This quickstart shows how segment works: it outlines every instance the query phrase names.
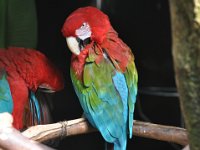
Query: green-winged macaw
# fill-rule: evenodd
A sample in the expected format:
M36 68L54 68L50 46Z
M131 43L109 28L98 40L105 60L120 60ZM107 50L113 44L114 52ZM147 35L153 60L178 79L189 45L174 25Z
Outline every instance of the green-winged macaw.
M67 17L63 26L62 31L63 34L66 39L68 47L72 51L71 66L70 71L73 84L81 105L84 111L84 115L92 125L98 129L105 140L110 143L114 143L114 150L125 150L127 143L127 133L131 139L132 135L132 131L134 107L136 100L138 78L133 55L130 48L119 38L117 33L111 26L108 16L96 8L92 7L84 7L76 10Z
M17 129L22 129L29 126L38 124L42 124L47 123L49 118L48 113L48 109L44 102L41 102L36 98L35 93L38 88L42 88L49 89L45 92L51 92L61 90L64 86L63 77L61 73L45 56L38 51L31 49L22 48L16 47L11 47L7 49L0 49L0 112L8 112L12 114L14 119L13 126Z

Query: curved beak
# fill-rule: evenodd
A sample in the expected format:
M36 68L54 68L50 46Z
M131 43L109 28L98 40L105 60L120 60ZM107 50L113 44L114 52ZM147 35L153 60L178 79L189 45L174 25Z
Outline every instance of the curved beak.
M69 48L71 52L75 54L75 55L79 55L80 53L79 43L78 42L76 38L74 37L66 37L66 41Z

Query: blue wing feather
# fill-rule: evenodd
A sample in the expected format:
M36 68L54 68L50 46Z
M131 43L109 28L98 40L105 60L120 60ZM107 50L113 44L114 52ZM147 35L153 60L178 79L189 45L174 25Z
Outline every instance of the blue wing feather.
M9 84L6 77L6 73L5 70L0 70L0 113L5 112L7 112L12 113L13 109L13 101L11 93Z
M124 117L124 121L127 122L128 112L128 90L125 78L123 74L117 71L115 75L114 75L112 79L113 79L113 82L115 87L119 93L120 96L123 103L123 109Z
M52 119L51 118L50 109L49 111L49 106L46 100L47 97L46 97L40 93L34 93L36 92L30 91L29 92L29 104L28 102L25 108L24 115L24 123L25 127L27 127L40 124L46 124L51 123ZM35 95L37 94L37 96Z
M30 105L30 109L32 116L32 120L34 123L35 124L41 124L41 116L40 105L35 95L31 90L29 96Z

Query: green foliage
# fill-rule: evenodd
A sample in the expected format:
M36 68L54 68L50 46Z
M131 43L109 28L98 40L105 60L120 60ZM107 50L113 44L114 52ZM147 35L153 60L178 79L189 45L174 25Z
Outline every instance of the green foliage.
M37 17L36 13L35 0L0 0L0 48L5 48L9 46L15 46L32 48L36 48L37 42Z

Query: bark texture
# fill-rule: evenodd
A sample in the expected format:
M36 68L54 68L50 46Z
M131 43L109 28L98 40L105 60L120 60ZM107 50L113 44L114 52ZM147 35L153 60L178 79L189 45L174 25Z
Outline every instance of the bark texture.
M96 132L97 130L90 126L88 122L83 118L73 120L60 122L52 124L44 125L39 125L31 127L23 132L22 134L30 139L40 142L43 142L51 139L58 138L63 138L67 136L71 136L83 134L87 134L91 132ZM184 146L188 144L188 140L187 136L186 131L185 129L171 126L167 126L163 125L155 124L139 121L134 120L134 122L133 135L152 139L170 142L173 142Z
M179 94L180 94L180 101L181 107L184 117L189 138L190 150L200 150L200 0L170 0L171 18L172 31L173 43L173 56L176 78L176 82Z

